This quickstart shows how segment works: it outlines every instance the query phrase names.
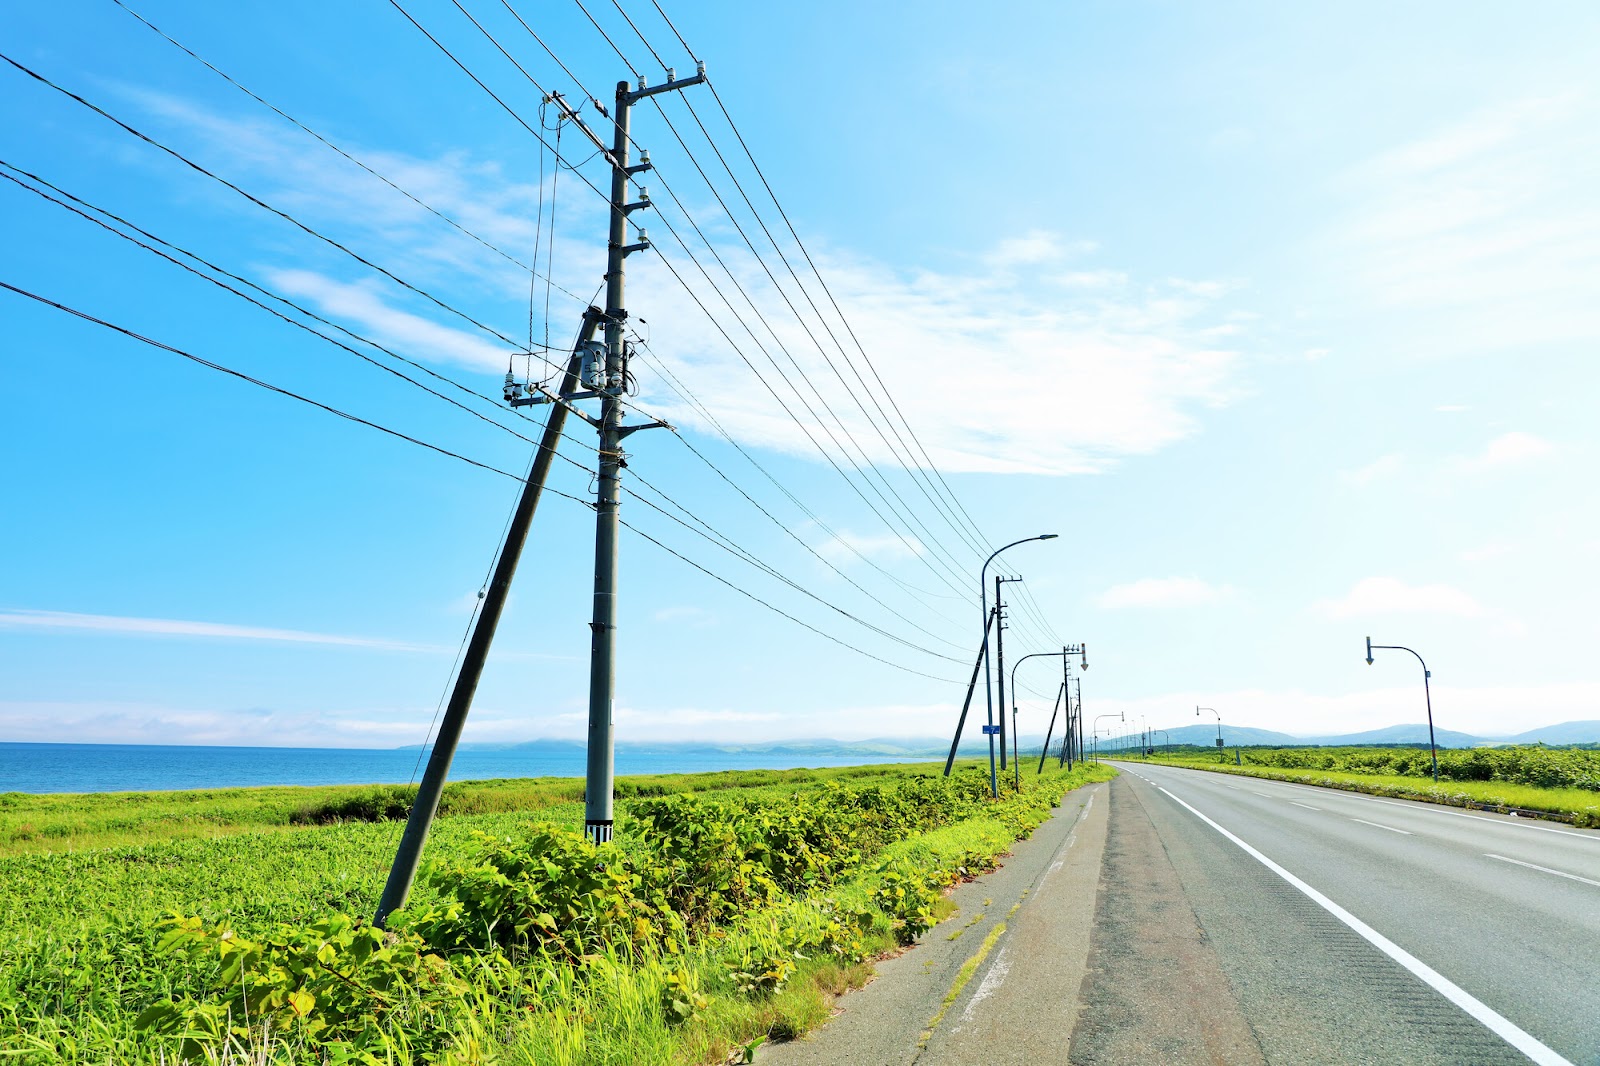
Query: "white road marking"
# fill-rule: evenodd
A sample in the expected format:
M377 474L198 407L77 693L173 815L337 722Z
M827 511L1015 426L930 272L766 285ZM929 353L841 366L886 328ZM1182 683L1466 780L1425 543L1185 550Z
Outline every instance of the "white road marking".
M1323 895L1213 820L1162 787L1163 792L1342 922L1359 935L1540 1066L1575 1066L1570 1061L1529 1034Z
M1443 805L1420 801L1395 800L1342 789L1335 789L1294 781L1277 781L1273 783L1313 792L1326 796L1337 795L1341 798L1362 800L1399 807L1408 810L1469 819L1494 825L1526 829L1567 836L1600 844L1600 833L1587 833L1535 824L1525 821L1511 822L1492 817L1496 812L1471 813L1448 809ZM1239 790L1235 786L1224 783L1224 787ZM1194 770L1198 773L1215 773L1214 771ZM1187 767L1173 767L1182 770L1192 769Z
M997 991L1009 973L1011 965L1009 957L1009 941L1000 951L960 1018L958 1027L971 1020L978 1005L987 998Z
M1600 881L1522 861L1492 853L1486 853L1486 857L1513 864L1598 887L1600 887Z
M1408 831L1357 818L1352 818L1351 820L1359 823L1404 835L1415 835Z
M1290 801L1293 805L1301 807L1305 809L1316 811L1320 811L1323 809L1320 808L1300 803L1296 801Z
M1266 793L1256 792L1253 790L1247 790L1258 796L1265 798L1274 798Z

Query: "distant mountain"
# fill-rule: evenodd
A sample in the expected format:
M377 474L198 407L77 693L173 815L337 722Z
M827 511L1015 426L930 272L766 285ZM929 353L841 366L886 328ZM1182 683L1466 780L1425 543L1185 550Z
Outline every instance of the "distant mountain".
M1349 746L1383 744L1426 744L1430 741L1427 723L1398 725L1356 733L1326 736L1300 738L1297 743L1308 745L1333 746ZM1456 748L1477 746L1487 742L1487 738L1470 734L1435 727L1435 741L1438 746Z
M1600 743L1600 719L1560 723L1535 729L1510 737L1499 739L1505 743L1530 743L1561 744Z
M1233 726L1224 722L1221 728L1222 736L1226 746L1273 745L1289 746L1308 743L1304 740L1284 733L1250 727ZM1214 747L1218 732L1217 724L1213 721L1207 724L1178 727L1153 733L1156 744L1165 744L1169 739L1172 744L1184 744ZM1137 746L1140 738L1138 732L1099 741L1101 750L1131 745Z
M789 757L858 758L867 763L877 759L941 759L949 753L949 737L926 736L918 737L885 737L848 741L826 738L807 738L745 743L708 741L617 741L617 749L635 754L670 754L682 752L709 752ZM1303 736L1222 723L1221 730L1226 746L1349 746L1379 744L1427 744L1428 734L1426 723L1405 724L1350 734ZM1446 729L1436 729L1436 742L1443 747L1469 747L1488 744L1538 743L1557 744L1600 743L1600 719L1559 723L1511 736L1487 737ZM535 750L548 753L583 752L583 741L542 739L518 743L464 743L460 749L482 751ZM1155 732L1156 742L1213 747L1218 734L1215 721ZM987 754L988 746L976 718L970 718L959 753L968 758ZM1100 739L1100 751L1138 745L1138 733L1130 732L1122 736ZM1037 752L1044 738L1030 729L1019 738L1021 748ZM1052 748L1061 741L1059 729L1051 740Z

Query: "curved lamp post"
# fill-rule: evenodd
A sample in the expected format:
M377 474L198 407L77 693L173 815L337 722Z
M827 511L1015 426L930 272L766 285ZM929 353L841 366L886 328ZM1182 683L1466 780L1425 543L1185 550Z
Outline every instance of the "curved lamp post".
M1095 739L1096 755L1096 761L1098 764L1098 723L1101 719L1113 717L1125 722L1125 714L1120 712L1116 714L1105 714L1097 716L1093 721L1093 730Z
M998 797L995 745L995 721L991 669L991 658L986 639L984 651L984 668L987 708L987 723L986 731L990 739L991 797ZM987 584L986 573L988 565L1001 553L1020 544L1057 538L1059 534L1043 534L1014 541L996 550L987 558L980 572L980 593L982 609L980 620L986 636L989 623L989 610L987 602Z
M1198 717L1202 711L1208 711L1216 716L1217 720L1217 746L1219 749L1223 747L1223 739L1221 729L1221 720L1220 715L1215 709L1196 706L1196 713Z
M1038 653L1031 653L1018 659L1013 666L1011 673L1012 716L1012 740L1013 746L1012 761L1015 765L1016 783L1020 790L1020 766L1018 762L1018 743L1016 670L1020 665L1028 659L1035 657L1063 657L1064 683L1069 679L1070 661L1070 654L1080 654L1080 668L1087 671L1086 644L1064 646L1060 652ZM1067 730L1071 729L1070 689L1066 694L1068 699L1067 712ZM1039 771L1041 774L1045 755L1042 751ZM1046 746L1047 748L1049 736L1047 733ZM1054 715L1051 726L1053 732Z
M1367 650L1366 661L1370 667L1373 663L1372 651L1377 650L1400 650L1408 652L1417 658L1423 669L1424 675L1425 701L1427 707L1433 782L1437 784L1438 778L1437 754L1431 706L1431 695L1429 684L1431 674L1421 656L1412 649L1402 646L1389 646L1373 645L1369 636L1367 640Z

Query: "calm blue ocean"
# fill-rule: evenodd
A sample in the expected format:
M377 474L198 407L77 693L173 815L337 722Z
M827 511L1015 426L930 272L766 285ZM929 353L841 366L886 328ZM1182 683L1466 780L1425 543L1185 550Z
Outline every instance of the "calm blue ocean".
M404 783L422 776L418 750L329 749L10 743L0 742L0 792L68 793L191 789L251 786ZM843 755L728 752L694 749L684 751L618 748L615 767L618 775L712 771L758 768L822 767L908 760L884 755ZM500 750L459 750L452 763L451 780L545 776L581 777L585 771L583 748L573 744L552 743Z

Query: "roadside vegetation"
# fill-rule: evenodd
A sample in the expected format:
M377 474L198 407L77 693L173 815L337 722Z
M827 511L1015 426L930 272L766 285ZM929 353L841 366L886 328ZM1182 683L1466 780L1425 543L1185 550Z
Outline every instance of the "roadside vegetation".
M582 838L581 781L464 782L431 836L425 867L408 905L381 931L368 924L410 797L404 790L332 788L65 797L0 796L0 833L9 833L0 884L0 1058L22 1064L191 1062L366 1063L693 1064L748 1060L762 1041L791 1038L826 1020L831 996L866 981L874 957L911 943L949 911L942 888L987 869L1045 819L1066 790L1111 776L1110 767L1051 768L991 802L986 771L966 766L946 780L933 765L627 778L619 782L618 842L595 849Z
M1194 748L1156 754L1151 761L1472 808L1533 813L1589 827L1600 827L1600 751L1591 747L1551 748L1538 745L1438 750L1439 782L1433 783L1429 749L1425 747L1362 747L1238 748L1223 752Z

